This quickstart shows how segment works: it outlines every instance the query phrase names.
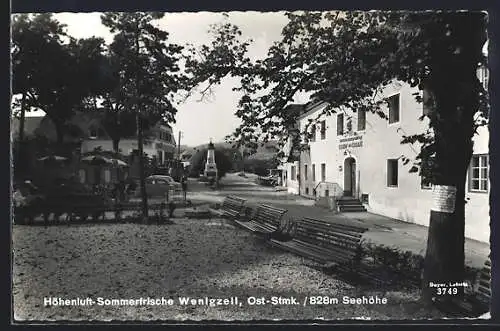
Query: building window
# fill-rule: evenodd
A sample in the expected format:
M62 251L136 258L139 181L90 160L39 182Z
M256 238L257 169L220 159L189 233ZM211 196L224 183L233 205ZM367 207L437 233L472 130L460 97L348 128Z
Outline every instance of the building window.
M111 181L111 171L109 169L105 169L104 172L104 182L106 183L110 183Z
M163 152L161 151L157 151L157 156L158 164L162 165L164 163L163 156Z
M306 163L304 166L304 179L307 180L308 180L308 167Z
M95 128L90 128L89 131L89 138L92 139L97 139L99 135L98 134L98 130Z
M315 166L315 164L312 164L312 180L315 181L316 181Z
M305 189L305 194L308 195L309 195L309 189L307 186Z
M352 119L353 118L349 117L346 122L346 130L348 133L352 132Z
M399 122L400 114L400 96L399 94L395 94L387 99L389 111L389 124Z
M78 173L79 173L80 184L81 183L85 183L86 181L86 173L85 169L80 169Z
M398 185L398 159L390 159L388 160L387 161L387 186L390 187L397 187Z
M321 120L320 128L321 136L321 140L325 140L326 138L326 122L324 119L322 122Z
M432 184L429 182L423 179L425 178L421 177L420 176L421 180L421 189L430 189L432 188Z
M311 142L315 142L316 140L316 126L314 125L311 126L312 130L311 128L310 140Z
M480 82L485 90L487 91L488 89L489 71L485 66L481 66L477 71L477 75Z
M325 189L325 197L329 197L329 190L327 189Z
M344 131L344 114L338 114L337 117L337 135L343 135Z
M296 173L296 168L295 166L291 166L291 180L294 180L295 181L297 176Z
M327 164L323 163L321 165L321 180L323 183L326 179L326 165Z
M358 131L362 131L366 129L366 111L362 110L359 110L358 112L358 116L357 127Z
M361 202L364 204L369 204L369 194L367 194L363 193L361 196Z
M470 180L469 181L469 190L473 192L488 192L488 176L489 172L488 155L473 155L471 160L471 164L469 176Z

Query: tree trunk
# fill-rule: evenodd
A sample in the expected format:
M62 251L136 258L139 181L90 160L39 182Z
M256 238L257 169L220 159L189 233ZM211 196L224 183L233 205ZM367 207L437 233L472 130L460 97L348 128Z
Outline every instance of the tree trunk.
M450 199L450 203L442 203L445 195L433 194L433 206L431 210L427 246L424 269L423 298L426 303L432 302L432 298L437 296L448 299L454 295L438 293L440 291L430 286L431 283L446 284L464 281L464 271L465 257L464 253L465 233L465 186L467 172L473 149L473 116L477 107L470 102L458 104L453 100L460 99L449 92L467 93L460 90L459 86L455 85L451 83L441 86L448 86L449 90L442 93L438 104L441 108L439 113L442 117L441 123L434 128L436 152L435 159L436 163L434 189L442 188L446 191L452 189L456 190L454 201ZM459 296L463 291L463 287L457 287ZM458 110L465 105L464 111Z
M112 139L113 149L115 159L116 158L118 158L119 150L119 143L120 139ZM120 171L118 166L116 164L115 167L116 182L119 182L120 180Z
M136 117L138 137L139 162L139 168L140 184L142 203L142 211L143 221L146 222L148 218L148 200L145 183L145 170L143 152L143 139L142 122L141 117L139 111L137 111Z
M19 141L21 144L24 140L24 136L25 120L25 110L26 100L26 96L27 92L23 93L21 103L21 107L19 123Z
M25 111L26 97L26 93L23 93L21 103L21 108L19 122L19 131L18 135L17 148L15 156L14 163L16 166L16 172L20 175L24 175L26 168L26 158L24 157L25 149L24 139L25 123Z
M148 202L146 189L145 184L145 170L143 152L143 127L142 118L140 113L141 109L140 101L140 87L139 89L140 79L139 74L140 70L139 65L136 69L135 81L136 93L136 115L137 133L138 139L139 161L139 171L141 192L142 202L142 208L143 222L148 222ZM139 55L140 51L139 46L139 35L140 31L138 23L136 21L135 47L136 45L136 59L139 59Z
M56 133L56 139L58 147L60 147L63 145L64 139L64 133L63 124L59 122L55 121L54 122Z
M115 154L119 153L119 145L120 139L113 139L112 141L113 145L113 150Z
M456 191L455 212L451 213L441 211L431 210L424 269L423 286L423 300L429 303L433 301L433 297L449 298L453 295L441 290L447 290L451 287L445 287L439 290L441 293L437 292L437 288L432 288L431 283L438 284L446 284L464 281L464 264L465 258L464 251L465 235L464 237L465 223L465 182L455 184ZM458 287L458 295L462 294L463 288Z
M433 194L433 206L431 210L428 234L427 249L425 258L422 291L422 298L425 303L431 303L434 297L445 300L453 298L453 287L448 286L441 289L430 287L431 283L446 284L464 281L465 252L464 248L465 238L465 197L466 177L473 149L474 121L474 114L478 111L479 101L478 97L479 89L476 74L477 62L471 57L461 58L457 56L445 62L435 63L430 81L431 90L435 99L436 108L434 114L430 115L431 126L434 130L435 166L433 170L435 190L440 187L446 190L456 189L456 195L452 204L440 203L438 194ZM463 294L463 287L457 286L458 295Z

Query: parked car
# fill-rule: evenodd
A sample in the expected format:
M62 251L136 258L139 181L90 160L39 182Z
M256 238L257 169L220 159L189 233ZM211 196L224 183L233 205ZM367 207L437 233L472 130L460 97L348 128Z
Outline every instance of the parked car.
M258 177L258 179L257 180L260 185L267 186L276 186L278 183L278 177L276 176L267 176L263 177Z
M171 176L163 175L153 175L145 178L146 186L146 191L148 196L164 196L168 191L172 189L175 191L182 191L182 187L181 183L175 181ZM136 195L140 195L140 189L136 189Z

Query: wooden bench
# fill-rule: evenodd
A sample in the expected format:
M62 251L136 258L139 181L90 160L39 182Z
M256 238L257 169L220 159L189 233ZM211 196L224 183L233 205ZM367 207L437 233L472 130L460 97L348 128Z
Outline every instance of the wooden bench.
M310 218L303 218L294 222L294 228L292 231L292 239L288 241L280 241L272 238L269 243L274 246L287 250L320 263L327 267L332 267L348 263L353 262L358 254L362 235L367 229L349 225L338 224Z
M473 285L471 293L465 295L463 299L452 298L453 302L460 311L465 314L474 316L478 316L490 311L491 291L491 260L489 257L485 262L484 266L477 276Z
M214 209L210 208L209 210L213 213L218 216L227 217L233 220L238 218L241 214L243 210L243 206L246 200L235 196L227 196L224 200L220 209Z
M262 204L258 206L256 211L253 217L251 217L249 221L233 220L237 225L254 233L265 235L269 235L279 230L281 225L281 221L284 215L287 211L284 209L274 207L269 205Z
M25 218L26 216L29 220L29 223L33 223L36 216L42 216L45 224L48 224L50 215L53 214L55 223L60 223L61 216L65 215L64 222L68 223L76 221L85 222L90 218L94 221L105 221L105 213L110 212L114 213L114 221L120 221L122 217L122 213L128 211L140 211L143 205L139 203L124 203L98 204L87 201L82 201L78 203L63 204L47 203L49 204L40 203L30 206L26 206L22 208L16 208L15 217ZM158 203L153 204L148 204L148 209L159 215L164 214L166 204ZM15 222L21 224L24 222Z

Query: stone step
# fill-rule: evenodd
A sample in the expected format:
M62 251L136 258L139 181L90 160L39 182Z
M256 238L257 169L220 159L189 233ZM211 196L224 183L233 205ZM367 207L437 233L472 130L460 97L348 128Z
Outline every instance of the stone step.
M366 212L366 208L364 206L360 205L355 205L357 206L339 206L340 213L341 212Z
M339 200L338 203L338 205L362 205L360 201L358 200Z

